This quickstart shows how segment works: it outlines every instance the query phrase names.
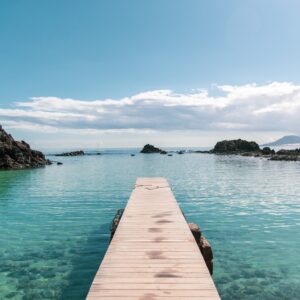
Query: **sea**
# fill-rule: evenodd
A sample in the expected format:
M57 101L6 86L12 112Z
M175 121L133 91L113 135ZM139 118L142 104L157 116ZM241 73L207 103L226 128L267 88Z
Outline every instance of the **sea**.
M188 221L197 223L213 248L214 260L214 281L222 299L227 300L256 299L300 299L300 163L273 161L261 158L191 153L169 156L157 154L141 154L138 149L101 149L101 155L90 155L74 157L48 157L63 163L36 169L0 172L0 299L30 300L49 299L85 299L94 276L108 247L110 236L110 225L117 209L124 208L136 181L137 177L161 176L167 178L178 201Z

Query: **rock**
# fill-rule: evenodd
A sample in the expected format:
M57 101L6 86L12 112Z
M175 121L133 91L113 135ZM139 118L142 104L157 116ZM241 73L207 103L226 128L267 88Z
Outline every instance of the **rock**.
M198 245L199 246L200 246L201 230L197 224L193 223L188 223L190 229Z
M176 152L178 153L176 154L180 154L181 155L185 153L185 151L181 150Z
M217 143L214 148L211 152L217 154L239 154L247 152L260 152L260 150L259 145L255 142L251 141L251 142L245 140L239 139L235 140L226 140L218 142Z
M140 152L143 153L147 154L154 153L160 153L164 150L162 150L152 145L148 144L147 145L146 144Z
M197 224L193 223L188 223L190 229L193 235L198 246L205 261L208 269L211 275L212 275L213 271L213 254L212 249L209 243L203 235L202 236L201 230Z
M275 154L275 151L269 147L264 147L262 150L262 154L265 155L271 155Z
M272 155L270 159L270 160L277 161L300 161L300 149L296 149L290 150L282 149L278 151L277 150L276 154Z
M242 156L247 157L255 156L258 154L251 152L244 152L239 154Z
M168 156L173 156L173 154L168 154Z
M167 154L167 152L163 150L159 153L165 155Z
M111 234L110 241L112 240L115 233L115 231L116 231L123 214L124 210L125 209L118 209L116 213L114 218L111 224L111 230L110 228Z
M46 159L43 153L39 151L33 150L30 148L29 144L23 141L19 142L14 140L13 137L4 130L0 124L0 169L18 169L39 167L52 164L50 160Z
M63 163L61 162L57 162L57 165L63 165Z
M197 150L195 151L191 151L191 153L195 153L206 154L210 154L211 152L212 151L204 150Z
M201 236L200 241L200 247L199 247L203 257L206 263L207 267L209 269L211 276L213 273L213 254L212 249L209 243L205 238L204 236Z
M200 249L202 253L205 260L212 260L213 258L213 254L212 249L209 243L205 237L203 236L201 236L200 241Z
M132 157L136 156L134 155L136 154L131 154Z
M300 156L294 155L280 155L276 154L272 156L271 156L270 160L275 161L300 161Z
M300 149L296 149L290 150L282 149L276 152L277 155L284 155L295 156L299 156L300 154Z
M84 151L81 150L79 151L66 152L59 154L55 154L55 156L80 156L85 155Z

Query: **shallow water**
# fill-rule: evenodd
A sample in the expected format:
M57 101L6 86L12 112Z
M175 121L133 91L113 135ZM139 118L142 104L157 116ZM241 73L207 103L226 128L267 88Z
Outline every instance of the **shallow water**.
M138 176L162 176L168 178L176 197L188 220L199 224L214 249L214 279L222 299L299 299L300 291L300 164L293 162L277 162L254 158L231 156L218 156L202 154L190 154L169 156L137 154L134 158L125 151L114 151L113 154L94 156L58 158L65 165L32 170L0 172L0 299L84 299L107 247L109 239L109 227L116 209L124 207Z

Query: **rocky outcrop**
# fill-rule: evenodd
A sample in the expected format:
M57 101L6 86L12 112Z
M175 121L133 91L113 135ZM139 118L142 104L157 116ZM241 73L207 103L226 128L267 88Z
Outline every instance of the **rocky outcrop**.
M295 156L299 156L300 154L300 149L296 149L290 150L282 149L276 152L277 155L286 155Z
M217 143L211 152L217 154L239 154L249 152L251 153L256 152L260 152L260 150L259 145L255 142L251 141L251 142L245 140L239 139L235 140L226 140L218 142Z
M198 225L193 223L188 223L189 227L201 252L204 259L207 267L211 275L213 274L213 255L212 248L207 240L202 234L201 230Z
M59 154L55 154L55 156L80 156L85 155L85 152L81 150L79 151L66 152Z
M33 150L30 147L30 145L23 141L15 141L13 137L4 130L0 124L0 169L19 169L39 167L52 164L48 159L46 159L43 153L39 151Z
M270 157L271 162L272 161L300 161L300 156L286 155L278 155L276 154Z
M274 155L275 153L275 151L269 147L264 147L261 152L262 152L263 155Z
M276 154L272 155L270 159L270 160L279 161L300 161L300 149L288 150L282 149L278 151L277 150Z
M111 224L111 225L110 229L111 233L110 239L111 241L116 231L122 216L124 211L124 209L118 209L116 213Z
M140 152L145 154L156 153L161 153L164 151L162 150L161 149L149 144L146 144Z

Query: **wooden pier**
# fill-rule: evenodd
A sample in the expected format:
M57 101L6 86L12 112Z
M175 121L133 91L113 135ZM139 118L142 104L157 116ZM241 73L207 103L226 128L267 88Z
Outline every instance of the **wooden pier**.
M139 178L128 202L118 227L105 256L95 277L87 297L88 300L101 299L128 299L152 300L165 299L201 299L220 299L216 288L193 236L172 192L165 178Z

